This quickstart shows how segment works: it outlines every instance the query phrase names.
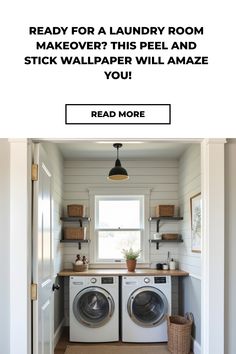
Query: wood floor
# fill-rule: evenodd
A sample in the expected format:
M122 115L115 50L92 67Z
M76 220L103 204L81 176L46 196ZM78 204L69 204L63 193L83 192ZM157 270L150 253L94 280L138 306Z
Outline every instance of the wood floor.
M55 349L54 354L64 354L67 346L69 343L69 327L65 327L61 337L60 338L57 344Z
M54 354L64 354L66 350L66 348L68 344L73 345L73 344L69 342L69 330L67 326L64 330L62 335L55 349ZM125 346L129 346L129 344L120 342L115 344L118 345L119 345L125 348ZM80 345L86 346L86 344L82 344ZM75 345L77 345L76 342ZM100 345L98 344L97 344L98 346Z

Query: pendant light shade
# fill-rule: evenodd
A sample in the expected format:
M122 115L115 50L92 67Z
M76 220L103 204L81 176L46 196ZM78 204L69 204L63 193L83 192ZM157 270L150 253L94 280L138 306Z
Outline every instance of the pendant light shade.
M123 147L121 146L123 145L119 143L115 143L114 145L113 143L113 147L117 149L117 158L115 164L115 166L111 169L107 178L111 180L127 180L129 177L127 171L121 165L121 163L119 159L119 148Z

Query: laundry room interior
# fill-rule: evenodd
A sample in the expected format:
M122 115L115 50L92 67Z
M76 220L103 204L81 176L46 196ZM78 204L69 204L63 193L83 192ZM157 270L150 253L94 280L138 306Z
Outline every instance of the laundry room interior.
M45 141L40 143L45 151L49 162L53 179L52 188L52 206L53 268L55 289L54 294L54 339L55 354L64 353L73 353L68 344L117 342L121 345L128 343L157 343L157 351L160 343L164 343L164 351L167 341L167 331L166 316L162 317L159 323L152 326L146 322L145 315L140 309L141 304L134 301L131 305L134 313L127 312L129 297L126 293L125 282L134 284L132 288L133 294L144 287L159 289L161 293L152 296L150 301L154 301L164 294L164 304L166 315L184 317L187 313L191 318L191 345L195 353L200 352L201 342L201 244L194 244L192 233L193 203L201 198L201 141L179 140L174 141L148 140L113 141L109 140L81 140L75 141L67 140ZM117 284L117 299L114 293L115 302L108 307L113 310L111 318L117 317L117 334L103 337L104 332L114 331L116 324L112 324L112 329L96 325L86 324L85 317L81 323L79 317L86 314L77 306L90 306L84 292L80 305L74 303L80 292L91 286L107 290L113 284ZM140 252L134 272L127 272L125 259L120 257L117 250L118 245L123 248L138 248ZM108 175L118 159L128 176L123 179L109 179ZM132 207L125 209L132 201L142 204L141 216L143 221L137 226L134 215L127 217ZM99 209L103 204L111 208L109 226L99 226L98 215L106 214L106 210ZM69 220L68 207L82 207L82 215L74 223ZM160 206L173 207L170 216L160 216ZM75 269L76 258L84 261L76 263L85 267L81 270ZM82 287L72 291L71 285L81 283ZM86 333L77 337L70 332L82 332ZM97 302L94 306L99 306L99 294L96 292ZM76 235L77 226L78 220L81 231ZM102 297L107 295L101 294L101 306L105 306ZM127 333L132 331L137 334L129 337ZM144 301L143 297L138 293L139 301ZM127 323L132 316L135 320ZM138 314L142 319L138 324ZM116 212L117 203L121 205ZM116 246L110 244L114 239ZM72 312L76 317L71 320ZM113 206L110 201L117 202ZM118 148L113 143L120 144ZM164 309L158 307L159 312ZM123 241L117 240L120 236Z

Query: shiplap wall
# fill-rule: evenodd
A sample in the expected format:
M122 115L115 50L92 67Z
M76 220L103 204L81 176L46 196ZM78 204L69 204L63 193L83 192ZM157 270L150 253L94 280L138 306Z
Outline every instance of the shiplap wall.
M128 161L122 160L122 164L127 170L130 177L128 181L119 182L119 185L130 188L151 188L150 201L150 216L155 216L155 207L159 204L175 204L178 213L179 204L178 199L179 177L178 160L165 161L151 160ZM118 186L118 184L107 180L106 176L113 165L115 160L105 161L64 161L64 215L66 215L66 208L68 204L82 204L86 206L86 215L90 216L89 203L89 189L102 188L106 188L110 189ZM160 244L159 250L156 250L156 245L152 243L150 246L150 263L151 267L155 267L156 263L166 261L167 257L167 252L170 251L171 258L178 259L178 250L179 244L172 243L168 245ZM78 250L77 244L64 244L64 268L72 268L72 264L77 253L90 257L89 256L88 244L82 244L82 249ZM160 232L179 232L180 226L180 222L160 223ZM173 297L172 305L174 314L178 312L177 300L178 292L178 283L177 279L173 279ZM68 278L65 281L65 314L66 322L68 325ZM149 239L156 231L156 223L151 223Z
M129 180L122 182L122 186L130 188L151 188L150 203L150 215L155 216L155 206L158 204L175 204L178 209L178 160L168 161L126 161L122 160L122 164L128 171L130 177ZM73 203L84 204L86 207L86 213L89 217L89 188L112 188L118 184L108 181L106 177L110 168L114 165L114 160L110 161L65 161L64 166L64 215L66 215L66 206ZM155 266L158 261L165 261L167 257L167 252L170 251L172 257L176 258L178 254L178 244L172 244L168 246L161 244L159 250L156 250L154 243L150 247L150 258L151 266ZM78 251L77 245L65 244L64 257L64 268L72 268L72 263ZM161 232L174 232L179 230L179 222L171 222L167 223L161 223ZM81 253L88 256L88 245L83 243ZM151 222L150 233L150 238L156 230L156 224ZM86 231L89 233L89 229Z
M192 335L194 339L200 347L201 341L201 253L195 253L191 251L191 224L190 201L191 197L201 192L201 168L200 145L196 144L197 145L191 145L181 158L179 162L179 199L181 214L183 215L184 219L181 225L181 231L184 241L179 248L179 263L181 269L189 272L191 276L181 279L180 284L180 312L183 314L190 311L194 316L194 322Z
M185 270L196 276L201 277L201 253L195 253L191 251L191 225L190 202L190 198L195 195L201 192L201 171L200 148L200 144L195 144L190 147L183 155L180 160L179 165L179 200L181 213L184 218L183 222L181 224L181 231L184 243L180 245L179 250L179 255L180 267Z

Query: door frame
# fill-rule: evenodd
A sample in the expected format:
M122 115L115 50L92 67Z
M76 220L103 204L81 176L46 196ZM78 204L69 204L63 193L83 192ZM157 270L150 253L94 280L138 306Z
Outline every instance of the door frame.
M207 354L209 353L220 354L224 353L224 291L225 276L224 271L225 265L224 260L225 236L225 181L224 177L225 173L225 149L226 139L204 139L201 144L201 176L202 214L202 232L203 236L202 243L202 259L201 296L201 354Z
M40 317L43 320L42 310L48 302L49 305L50 313L49 315L51 325L49 328L49 334L51 331L51 335L49 343L52 354L54 350L54 299L52 287L54 282L54 246L53 233L52 216L53 206L52 208L53 200L53 177L51 164L49 162L47 153L39 143L38 144L34 144L32 156L33 163L38 165L38 180L33 183L32 188L32 254L31 258L32 262L32 281L37 284L37 300L33 301L32 306L32 353L39 353L39 339L40 329L45 328L45 326L40 321ZM41 206L43 195L45 195L44 180L43 176L49 179L49 191L50 199L49 203L50 215L48 223L50 236L50 276L48 275L46 282L41 274L40 262L43 262L38 255L38 251L40 250L39 241L42 235L45 230L42 224L42 215L43 211ZM44 299L45 292L45 288L48 296ZM43 333L41 338L45 341ZM40 303L44 297L43 304Z
M201 304L201 354L211 353L220 354L224 353L224 145L227 139L178 139L178 142L201 143L201 159L203 215L202 269ZM30 297L31 269L32 265L31 258L31 183L30 174L32 157L31 140L27 139L9 139L10 149L10 342L10 354L31 354L31 304ZM176 139L161 139L165 141L176 141ZM14 291L17 284L17 293Z
M32 264L31 260L32 256L31 249L31 205L32 207L31 199L32 192L31 183L31 167L32 161L31 142L27 139L9 139L10 149L10 354L30 354L32 342L31 339L31 301L30 286L32 279Z

